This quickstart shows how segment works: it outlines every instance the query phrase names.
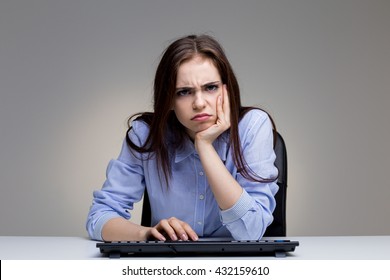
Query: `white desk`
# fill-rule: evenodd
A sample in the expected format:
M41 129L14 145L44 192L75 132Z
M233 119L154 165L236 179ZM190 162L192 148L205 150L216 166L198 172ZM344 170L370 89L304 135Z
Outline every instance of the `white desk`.
M300 241L300 245L296 248L295 252L289 253L286 259L290 260L366 260L370 259L377 260L390 260L390 236L339 236L335 237L289 237L284 239ZM34 259L39 260L45 259L68 260L104 259L96 247L96 242L82 237L34 237L12 236L0 236L0 260ZM272 257L258 257L262 259L275 259ZM252 259L255 257L247 257Z

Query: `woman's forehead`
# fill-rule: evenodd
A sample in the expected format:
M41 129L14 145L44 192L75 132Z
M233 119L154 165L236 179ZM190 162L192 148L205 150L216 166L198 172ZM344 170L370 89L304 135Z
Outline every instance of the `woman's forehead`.
M190 86L195 84L200 86L208 83L220 80L220 75L218 70L215 66L213 61L211 59L200 56L196 56L180 65L177 75L176 87Z

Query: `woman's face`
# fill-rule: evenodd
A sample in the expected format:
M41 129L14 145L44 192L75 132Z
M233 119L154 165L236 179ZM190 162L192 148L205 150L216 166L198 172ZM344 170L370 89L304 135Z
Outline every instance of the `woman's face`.
M175 94L173 109L177 118L184 127L191 138L194 139L195 134L208 128L216 122L217 118L217 113L216 108L218 96L222 94L222 86L220 74L210 59L199 56L195 56L194 58L183 63L178 70Z

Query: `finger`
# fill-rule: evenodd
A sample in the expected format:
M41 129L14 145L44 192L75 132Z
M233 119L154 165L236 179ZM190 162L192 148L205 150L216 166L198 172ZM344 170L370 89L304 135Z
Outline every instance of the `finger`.
M188 239L188 237L186 229L185 230L187 224L184 222L180 220L175 218L172 218L168 220L171 226L175 231L177 236L182 240L187 241Z
M162 229L170 238L171 239L175 241L179 239L178 238L175 232L175 231L168 220L164 219L165 220L161 220L157 227L158 229Z
M198 236L194 230L193 230L189 224L174 217L173 217L169 219L168 220L169 223L175 231L177 236L182 240L186 241L190 239L193 240L198 240Z
M223 106L223 100L222 102L223 97L222 97L223 95L222 94L218 96L217 101L217 115L218 119L224 119L224 115Z
M223 86L223 110L226 116L226 118L230 123L230 103L228 95L227 87L225 83Z
M197 234L196 233L191 227L189 224L185 223L184 223L183 227L186 232L188 236L191 240L196 241L199 239Z
M152 228L150 232L150 233L153 237L154 238L161 241L166 241L166 240L165 236L161 233L155 228Z

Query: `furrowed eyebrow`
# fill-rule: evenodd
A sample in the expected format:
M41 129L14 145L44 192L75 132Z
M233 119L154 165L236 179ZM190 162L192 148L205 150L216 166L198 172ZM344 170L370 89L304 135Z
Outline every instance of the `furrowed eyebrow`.
M219 81L212 81L214 82L209 82L205 84L201 85L201 88L204 88L211 85L216 85L222 83ZM182 87L180 87L176 88L176 91L181 90L193 90L194 88L195 87L184 86Z
M205 84L201 86L202 88L212 85L216 85L222 83L219 81L213 81L215 82L210 82Z
M193 88L191 87L179 87L175 89L177 90L175 91L186 90L193 90Z

